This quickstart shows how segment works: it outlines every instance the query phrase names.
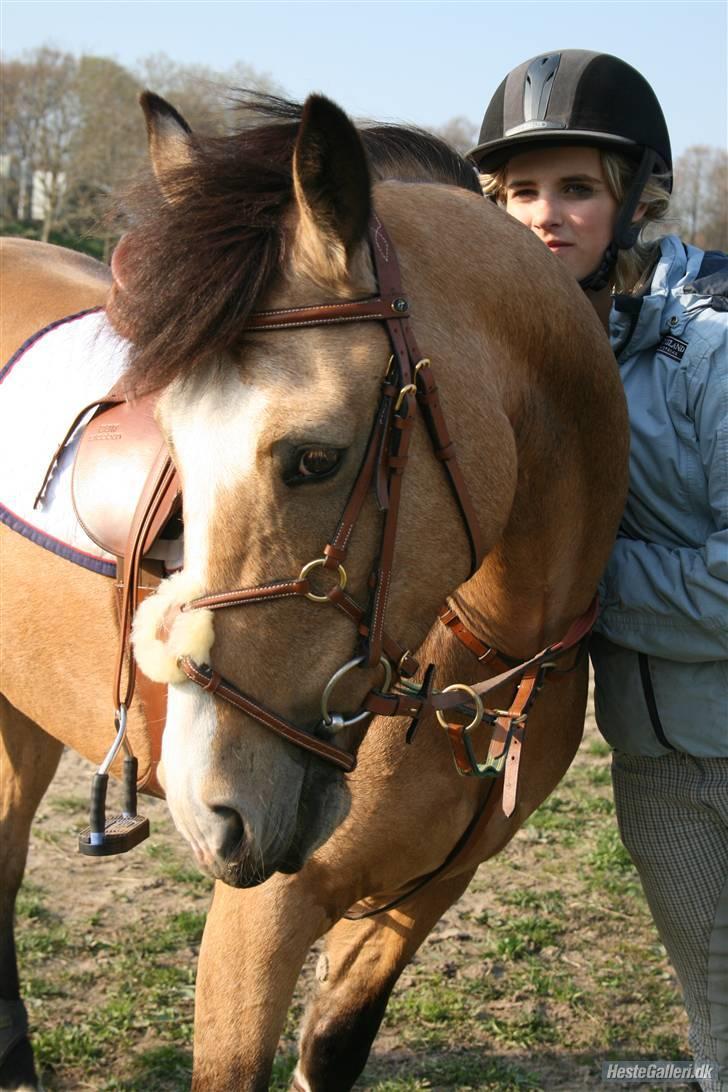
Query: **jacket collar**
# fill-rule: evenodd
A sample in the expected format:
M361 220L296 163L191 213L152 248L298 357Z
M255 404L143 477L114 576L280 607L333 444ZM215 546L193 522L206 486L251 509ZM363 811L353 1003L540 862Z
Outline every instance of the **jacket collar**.
M683 243L676 235L662 237L660 244L660 255L647 293L643 296L615 295L610 316L610 339L615 353L619 358L628 348L630 353L655 347L667 333L679 336L687 321L690 304L699 298L694 283L700 269L703 251Z

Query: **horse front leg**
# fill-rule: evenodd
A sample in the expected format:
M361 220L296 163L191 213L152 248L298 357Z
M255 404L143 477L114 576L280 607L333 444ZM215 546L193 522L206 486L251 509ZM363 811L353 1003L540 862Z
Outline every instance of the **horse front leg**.
M392 911L359 921L340 919L328 934L317 977L320 984L317 994L306 1012L301 1036L300 1057L291 1088L299 1092L345 1092L352 1087L365 1065L393 988L402 971L442 915L467 887L475 869L427 887Z
M4 1092L36 1089L40 1088L28 1035L26 1010L21 998L13 929L15 900L22 880L27 856L31 823L37 807L55 772L63 749L62 744L49 736L0 695L0 1089Z
M311 945L327 929L330 920L301 875L289 877L277 874L261 886L250 890L237 890L217 882L202 941L196 991L194 1058L192 1092L261 1092L268 1087L273 1061L297 979Z

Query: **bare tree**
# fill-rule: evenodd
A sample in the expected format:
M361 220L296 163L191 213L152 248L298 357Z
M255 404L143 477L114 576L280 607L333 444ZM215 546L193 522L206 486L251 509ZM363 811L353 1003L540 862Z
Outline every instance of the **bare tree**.
M69 185L68 214L71 225L77 233L91 233L104 239L104 257L108 259L113 239L104 225L111 195L133 175L144 159L146 144L143 120L138 103L140 84L127 70L114 61L102 57L84 56L80 59L77 81L77 91L80 116L72 147Z
M12 90L6 106L3 129L9 153L15 153L19 157L21 176L18 197L18 219L28 219L35 212L28 204L28 193L36 199L38 218L42 219L41 237L46 242L54 225L61 217L65 198L72 142L79 123L78 100L76 90L77 62L73 56L48 47L43 47L26 54L20 61L10 62L4 75L4 83Z
M728 252L728 153L724 150L716 150L716 154L708 172L704 208L703 231L707 247Z
M460 154L464 154L472 148L477 142L478 128L475 123L462 115L451 119L439 127L431 127L430 131L444 140Z
M0 98L2 105L0 112L0 155L2 155L2 215L10 219L14 218L17 212L19 219L23 219L25 214L21 192L20 164L27 158L26 143L28 136L25 126L19 123L20 103L23 87L25 66L19 61L10 61L5 63L0 63Z
M3 106L0 118L3 160L0 166L6 181L3 214L21 221L42 219L42 238L47 240L53 227L70 227L76 232L100 232L105 202L116 187L134 173L145 146L144 124L138 107L138 92L146 86L165 96L187 117L194 128L218 134L235 125L235 111L230 89L239 88L280 92L270 77L242 62L220 73L201 65L180 65L162 53L146 59L135 74L108 58L83 55L79 60L46 45L0 65Z
M234 122L233 92L236 88L280 94L280 89L269 76L260 73L247 63L239 62L229 70L217 71L203 65L179 64L163 54L155 54L142 61L138 69L139 78L145 86L168 99L186 119L192 128L209 133L224 133Z
M728 153L723 149L702 145L689 147L675 163L675 187L673 199L673 209L681 223L683 237L688 242L709 249L728 250Z

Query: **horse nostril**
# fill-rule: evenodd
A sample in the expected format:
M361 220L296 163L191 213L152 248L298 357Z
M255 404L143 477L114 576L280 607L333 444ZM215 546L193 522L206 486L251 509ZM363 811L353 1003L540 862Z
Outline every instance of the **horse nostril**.
M218 805L211 808L217 818L221 828L219 853L223 858L238 857L245 841L245 833L243 820L237 811L225 806Z

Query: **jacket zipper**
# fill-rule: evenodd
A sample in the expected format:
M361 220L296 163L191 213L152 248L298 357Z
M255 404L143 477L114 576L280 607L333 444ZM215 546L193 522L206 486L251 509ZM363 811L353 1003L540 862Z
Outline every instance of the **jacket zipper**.
M644 300L644 296L634 297L623 295L614 296L613 305L616 311L630 315L628 328L621 341L613 350L615 357L619 363L634 335L640 316Z
M666 748L673 751L678 750L668 741L661 723L658 711L649 667L648 656L643 653L638 653L639 668L642 687L652 727L660 743Z

